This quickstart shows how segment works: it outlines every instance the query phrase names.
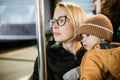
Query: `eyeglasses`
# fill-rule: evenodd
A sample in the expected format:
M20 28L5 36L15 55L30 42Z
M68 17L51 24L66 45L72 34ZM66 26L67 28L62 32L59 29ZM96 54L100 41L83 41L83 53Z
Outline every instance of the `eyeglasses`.
M58 26L60 26L60 27L64 25L65 25L67 19L70 19L66 16L61 16L57 19L51 19L49 20L49 24L50 28L52 28L54 23L57 22Z

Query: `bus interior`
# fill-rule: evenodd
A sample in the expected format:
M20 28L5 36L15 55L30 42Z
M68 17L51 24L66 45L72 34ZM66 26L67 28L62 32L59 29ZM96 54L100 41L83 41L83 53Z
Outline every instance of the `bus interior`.
M34 63L36 58L38 54L38 44L37 39L38 37L36 36L37 28L36 29L37 25L36 26L37 19L35 18L39 17L35 14L37 14L36 9L37 0L0 0L0 80L32 80L31 78L32 72L33 74ZM44 15L45 21L44 25L45 27L45 37L48 42L52 42L49 44L53 44L54 42L53 36L52 35L52 31L50 27L49 26L48 21L51 17L52 19L54 9L56 4L61 1L64 2L70 2L75 3L79 5L84 9L87 14L88 17L93 15L93 8L94 10L93 4L93 0L43 0L44 4L44 9L45 17Z

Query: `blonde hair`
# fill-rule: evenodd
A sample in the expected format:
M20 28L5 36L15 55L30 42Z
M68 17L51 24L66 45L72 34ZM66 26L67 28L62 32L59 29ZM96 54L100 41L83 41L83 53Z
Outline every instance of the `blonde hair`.
M77 38L78 40L77 35L78 37L78 31L81 23L81 21L82 23L86 16L85 15L85 14L84 10L79 6L76 4L71 3L67 2L59 2L56 7L56 8L59 7L64 7L66 10L68 14L68 18L69 17L72 24L73 24L74 30L74 35L73 39Z

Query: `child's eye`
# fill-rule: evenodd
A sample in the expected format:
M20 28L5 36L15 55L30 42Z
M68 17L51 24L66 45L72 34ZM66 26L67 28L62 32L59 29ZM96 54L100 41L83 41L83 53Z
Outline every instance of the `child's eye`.
M91 35L90 34L86 34L87 37Z

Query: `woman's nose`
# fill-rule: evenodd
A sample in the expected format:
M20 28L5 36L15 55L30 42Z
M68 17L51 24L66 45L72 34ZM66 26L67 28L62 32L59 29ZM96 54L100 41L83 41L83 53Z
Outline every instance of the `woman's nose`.
M58 29L59 27L56 21L53 25L54 30L55 29Z

